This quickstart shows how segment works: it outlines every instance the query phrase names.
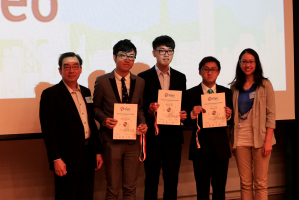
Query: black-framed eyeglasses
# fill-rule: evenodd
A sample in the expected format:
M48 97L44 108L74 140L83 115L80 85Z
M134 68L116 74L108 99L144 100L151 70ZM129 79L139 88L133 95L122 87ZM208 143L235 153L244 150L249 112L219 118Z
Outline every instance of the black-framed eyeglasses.
M243 60L239 61L239 63L241 63L243 65L250 64L251 65L255 64L255 61L241 61Z
M116 55L121 57L121 59L126 60L127 58L132 61L134 61L136 58L136 56L131 56L123 54L116 54Z
M154 49L154 51L158 51L160 55L165 55L167 53L169 55L173 55L174 54L174 50L168 50L160 49L162 50Z
M209 69L211 68L202 68L201 71L207 73L212 72L210 73L215 73L219 71L219 69L213 68Z
M75 66L70 67L72 66L63 66L64 70L66 71L70 71L71 69L76 70L77 70L81 67L79 65L75 65Z

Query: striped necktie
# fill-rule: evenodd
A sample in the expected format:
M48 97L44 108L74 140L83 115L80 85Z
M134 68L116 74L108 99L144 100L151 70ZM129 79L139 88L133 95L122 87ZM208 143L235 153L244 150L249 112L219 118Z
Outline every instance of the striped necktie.
M127 89L125 84L125 80L124 76L121 80L122 84L122 103L128 103L129 97L128 96Z

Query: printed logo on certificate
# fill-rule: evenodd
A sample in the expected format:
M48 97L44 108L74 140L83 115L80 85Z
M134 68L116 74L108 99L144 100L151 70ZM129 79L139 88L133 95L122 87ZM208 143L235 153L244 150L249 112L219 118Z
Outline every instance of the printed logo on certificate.
M136 104L127 104L115 103L114 106L114 114L113 118L117 120L117 124L113 129L113 139L124 140L136 140L137 117L137 113L138 105Z
M225 109L226 104L225 99L225 93L218 93L214 94L207 94L201 95L201 99L202 107L207 111L204 113L202 113L202 120L203 128L207 128L218 127L227 126L226 114Z
M158 93L158 104L160 105L157 111L157 124L170 125L180 125L180 119L179 112L181 111L181 107L182 91L168 90L159 90Z

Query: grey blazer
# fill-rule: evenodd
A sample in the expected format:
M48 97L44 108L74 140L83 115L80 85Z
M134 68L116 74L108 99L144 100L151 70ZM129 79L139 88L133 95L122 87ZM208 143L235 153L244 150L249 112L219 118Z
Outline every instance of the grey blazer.
M275 129L276 125L275 119L275 99L273 87L270 81L264 78L263 83L264 87L261 86L256 89L253 105L252 121L253 125L254 145L255 148L261 148L264 143L266 135L266 128L271 128ZM238 125L239 121L238 112L238 102L239 90L235 89L233 83L231 87L233 92L234 124L234 128L231 136L233 148L236 148L236 144L234 140L238 135ZM272 145L277 144L273 133L273 135L271 143Z
M101 124L100 131L100 137L105 141L116 142L120 140L113 140L113 129L109 129L102 125L103 121L107 118L113 118L114 108L114 103L121 103L115 79L114 71L111 72L96 78L93 100L94 104L95 119ZM129 103L138 104L137 125L141 123L146 123L143 110L143 97L144 87L145 83L143 79L132 74L130 74L130 82ZM138 138L136 141L130 141L133 142L138 142Z

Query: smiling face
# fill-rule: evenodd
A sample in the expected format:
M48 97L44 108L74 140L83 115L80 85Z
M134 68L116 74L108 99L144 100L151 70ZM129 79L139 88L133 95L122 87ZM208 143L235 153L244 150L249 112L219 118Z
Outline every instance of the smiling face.
M152 52L154 57L156 57L157 62L157 66L158 68L162 67L163 68L168 67L171 62L173 58L173 55L175 54L170 55L167 53L163 54L165 55L160 55L159 51L152 50L154 51ZM157 47L156 50L174 50L170 47L168 47L164 45Z
M67 57L63 59L62 64L62 68L59 68L59 71L61 75L64 82L69 85L72 84L76 84L79 77L82 71L82 67L81 67L78 59L76 58L78 57Z
M133 51L128 52L120 51L118 53L119 55L113 55L113 58L116 64L116 69L115 69L118 74L124 77L125 76L129 73L129 71L132 67L134 63L134 60L129 60L129 58L125 59L122 59L122 56L119 56L122 55L131 56L135 57L135 52Z
M241 58L240 67L244 73L246 77L247 76L254 76L254 72L256 68L255 58L252 54L248 53L245 53Z
M202 81L204 84L205 85L210 88L216 83L216 80L218 76L220 73L219 69L216 62L206 62L199 72L199 73L202 77Z

